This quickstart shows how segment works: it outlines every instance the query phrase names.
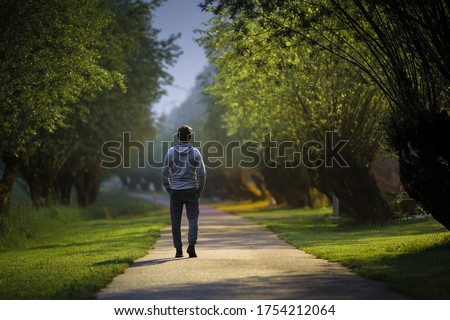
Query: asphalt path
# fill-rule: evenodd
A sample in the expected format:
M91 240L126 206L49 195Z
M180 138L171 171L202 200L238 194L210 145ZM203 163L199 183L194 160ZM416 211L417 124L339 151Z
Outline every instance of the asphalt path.
M247 219L202 205L200 210L199 227L199 237L196 249L198 258L189 258L185 251L183 258L176 258L171 236L170 227L163 230L161 236L147 255L137 261L122 274L115 277L111 283L97 294L97 299L109 299L132 300L149 299L176 300L185 299L193 300L202 299L211 300L240 299L327 300L343 299L388 300L406 298L399 294L388 290L383 283L363 278L340 265L310 255L279 239L275 234ZM187 243L187 218L183 213L183 221L182 238ZM167 206L167 199L162 201Z

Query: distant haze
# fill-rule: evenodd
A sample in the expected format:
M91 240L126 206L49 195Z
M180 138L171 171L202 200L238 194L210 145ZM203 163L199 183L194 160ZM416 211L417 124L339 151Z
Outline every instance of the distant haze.
M201 24L209 18L209 14L202 12L198 5L200 0L169 0L156 10L154 20L154 27L161 30L160 37L166 39L172 34L181 33L181 37L176 41L177 45L181 47L183 53L178 59L175 65L167 69L167 72L173 76L174 80L172 85L164 88L167 92L167 95L163 96L158 103L154 105L153 110L158 115L167 114L175 107L181 105L184 100L188 97L191 90L195 84L195 78L204 68L208 64L203 50L194 40L194 30L203 28Z

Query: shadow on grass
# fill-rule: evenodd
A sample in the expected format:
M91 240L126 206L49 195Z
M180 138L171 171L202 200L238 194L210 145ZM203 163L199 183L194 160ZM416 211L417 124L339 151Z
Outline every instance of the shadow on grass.
M450 299L450 279L449 275L450 255L450 238L448 238L443 243L412 253L401 254L394 256L387 256L373 260L369 265L366 261L352 261L350 264L364 267L357 268L358 273L373 279L379 279L385 281L391 288L417 299L432 300Z
M133 262L133 260L128 258L129 259L125 258L126 259L115 259L98 262L93 264L93 266L102 266L109 265L124 264L131 265Z

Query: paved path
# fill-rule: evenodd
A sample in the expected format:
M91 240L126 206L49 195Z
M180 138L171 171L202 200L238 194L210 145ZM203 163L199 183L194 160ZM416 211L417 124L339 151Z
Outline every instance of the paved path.
M146 256L138 260L121 275L117 276L107 287L97 294L97 299L162 299L166 300L181 299L206 299L211 300L234 299L374 299L404 299L404 297L386 289L382 283L362 278L338 264L315 258L277 238L275 234L249 220L205 206L201 206L199 238L196 248L198 258L189 259L185 252L185 258L175 259L170 229L164 229L160 238ZM184 215L182 237L187 240L187 221Z

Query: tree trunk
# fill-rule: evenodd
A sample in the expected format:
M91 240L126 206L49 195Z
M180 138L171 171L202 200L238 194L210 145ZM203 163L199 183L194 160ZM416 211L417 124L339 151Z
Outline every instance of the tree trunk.
M381 195L380 191L373 176L370 172L370 168L366 167L360 167L354 164L347 168L336 167L330 168L321 167L318 171L319 175L319 187L322 192L329 194L333 193L340 199L340 206L343 214L348 216L359 222L385 222L393 216L393 212L385 199Z
M24 177L28 184L33 205L40 207L55 203L57 200L55 185L56 184L57 172L53 157L49 156L38 150L22 167L22 172Z
M0 216L5 215L9 212L10 204L10 200L13 186L19 165L19 158L16 156L6 152L4 152L2 156L2 160L5 166L4 171L2 177L0 181Z
M286 203L292 207L298 207L311 206L312 203L309 192L311 187L311 180L309 175L305 168L285 168L280 166L276 168L264 167L261 170L265 180L267 189L272 195L278 203Z
M43 186L37 174L31 173L33 174L24 174L25 179L28 185L30 193L30 197L34 206L39 207L43 206L46 202L44 195Z
M73 173L68 170L64 169L59 172L56 182L56 186L55 187L58 198L61 203L65 205L69 205L70 204L71 192L74 181L75 178Z
M450 230L450 118L445 112L433 115L429 115L423 118L421 123L415 126L415 134L403 135L402 146L399 153L400 167L400 178L405 189L410 196L414 199L441 224Z
M79 206L83 207L87 207L95 203L97 199L99 193L101 173L100 167L95 165L88 168L83 169L76 173L74 181L75 188L77 193L77 199Z

